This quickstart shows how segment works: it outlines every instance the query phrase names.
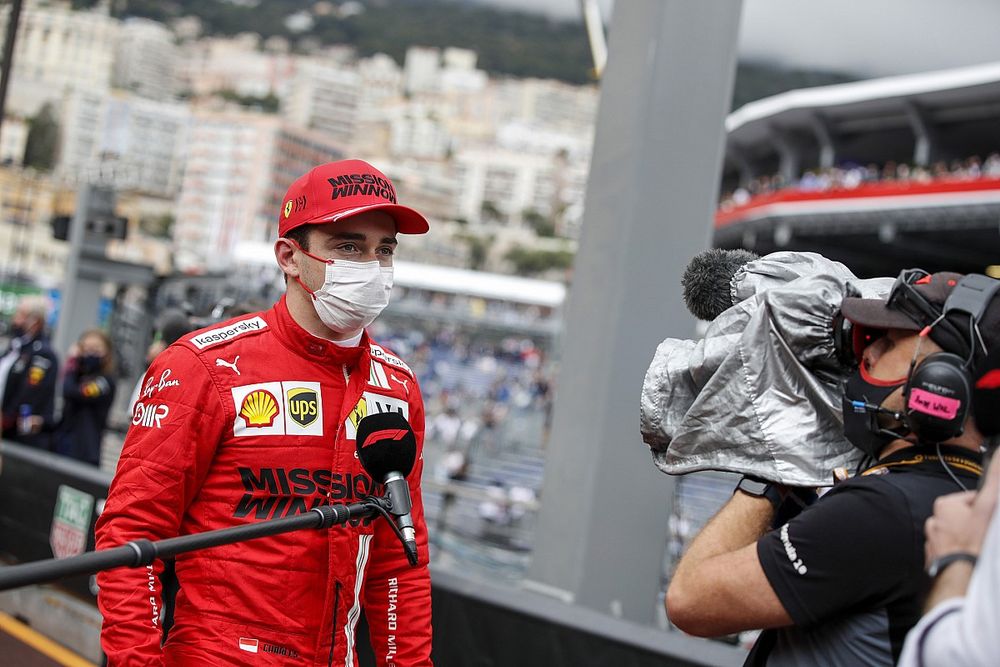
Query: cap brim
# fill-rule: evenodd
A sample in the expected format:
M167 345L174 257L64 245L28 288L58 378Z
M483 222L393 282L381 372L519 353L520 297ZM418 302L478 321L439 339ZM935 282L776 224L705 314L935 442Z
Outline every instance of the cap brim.
M843 298L841 306L841 312L846 319L854 323L862 326L880 329L897 329L917 331L921 330L922 326L900 311L888 309L884 300L878 299L867 299L852 297Z
M378 210L384 211L393 218L396 223L398 233L411 234L423 234L429 230L429 225L425 217L415 210L405 206L389 203L377 203L340 211L330 217L314 222L333 222L343 220L369 211Z

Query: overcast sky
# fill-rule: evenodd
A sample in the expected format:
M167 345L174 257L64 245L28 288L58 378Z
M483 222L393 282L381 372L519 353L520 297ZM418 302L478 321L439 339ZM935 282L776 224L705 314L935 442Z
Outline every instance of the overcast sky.
M877 76L943 69L1000 60L1000 0L836 0L832 2L818 2L814 0L744 0L739 52L743 58L763 58L796 67L819 68ZM549 13L563 17L580 15L579 0L479 0L494 4ZM603 16L612 18L610 29L613 31L613 0L598 0Z

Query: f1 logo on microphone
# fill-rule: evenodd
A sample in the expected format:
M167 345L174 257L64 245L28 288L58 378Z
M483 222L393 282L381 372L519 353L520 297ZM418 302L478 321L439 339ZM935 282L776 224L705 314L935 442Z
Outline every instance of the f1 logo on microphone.
M372 432L365 440L362 444L362 447L366 447L381 440L400 441L406 436L408 432L406 429L383 429L383 430Z

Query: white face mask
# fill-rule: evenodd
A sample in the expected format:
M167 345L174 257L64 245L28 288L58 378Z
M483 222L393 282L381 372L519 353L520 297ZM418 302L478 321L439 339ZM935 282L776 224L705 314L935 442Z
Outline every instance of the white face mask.
M371 324L388 304L393 283L393 267L382 267L378 261L360 262L339 260L327 265L324 284L314 295L314 306L319 317L328 328L339 333L352 333Z
M376 260L365 262L356 262L344 260L325 260L303 250L305 254L317 260L326 262L324 285L314 293L297 278L302 286L313 296L313 304L320 319L328 328L337 333L351 334L368 326L388 305L393 282L393 267L383 266Z

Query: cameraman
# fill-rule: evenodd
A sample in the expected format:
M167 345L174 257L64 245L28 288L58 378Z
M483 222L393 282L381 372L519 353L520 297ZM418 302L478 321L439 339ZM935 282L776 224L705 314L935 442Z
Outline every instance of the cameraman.
M886 300L846 298L840 311L853 325L858 365L844 385L844 435L874 462L859 475L839 484L787 523L771 530L777 510L791 494L788 489L743 478L732 498L702 530L679 563L666 595L670 621L686 632L702 636L716 636L765 627L747 659L747 665L893 665L898 658L907 632L920 618L922 594L929 582L924 571L923 527L938 496L975 487L981 472L980 445L983 438L963 412L953 415L946 428L904 404L904 389L921 398L931 390L927 387L912 388L929 355L947 350L966 367L1000 342L1000 300L985 294L975 316L959 307L944 313L952 291L966 297L971 289L958 274L903 271Z
M934 583L926 605L926 614L908 636L899 665L907 667L957 667L994 665L1000 656L1000 636L995 632L1000 613L996 593L1000 588L1000 514L996 510L1000 488L1000 466L993 462L990 466L987 480L980 493L964 492L943 497L936 502L934 514L926 523L928 568L934 573ZM1000 433L1000 348L992 352L977 380L973 404L978 427L986 435L995 439Z

